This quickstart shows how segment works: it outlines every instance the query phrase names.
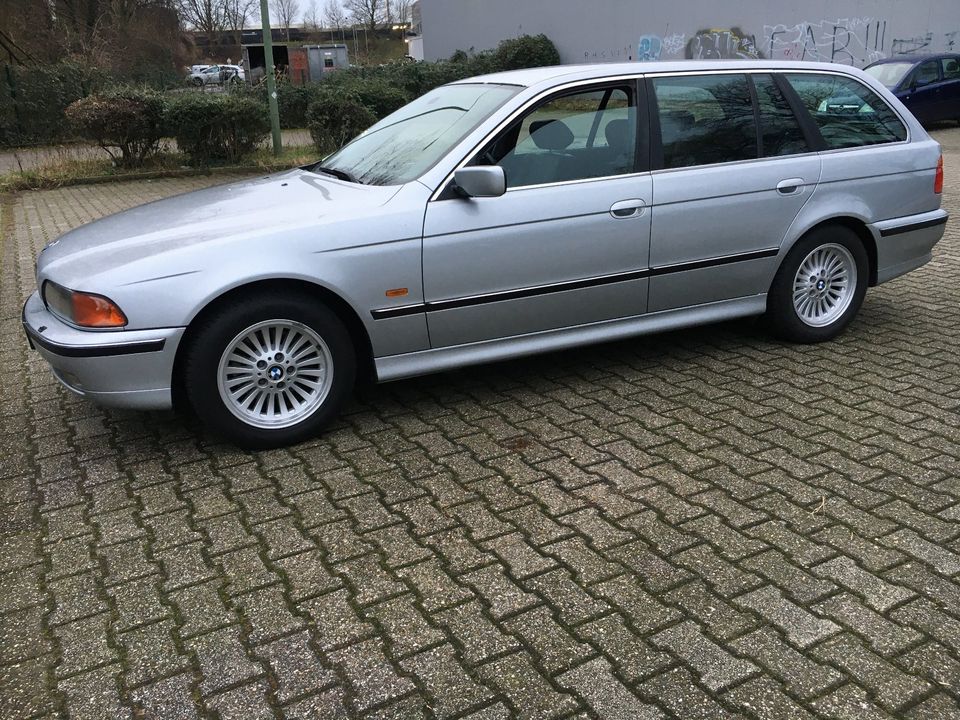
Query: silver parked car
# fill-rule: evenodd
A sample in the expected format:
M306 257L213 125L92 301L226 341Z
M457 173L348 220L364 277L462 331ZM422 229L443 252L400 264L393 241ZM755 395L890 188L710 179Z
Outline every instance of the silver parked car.
M363 369L380 381L763 313L778 336L800 342L820 342L838 335L856 316L867 289L927 263L948 219L941 205L942 160L939 146L881 84L855 68L823 64L755 61L663 63L552 67L492 75L441 86L383 120L317 165L147 204L70 231L40 252L37 289L24 306L23 323L29 338L67 388L105 405L165 409L182 397L214 429L243 446L276 446L306 439L332 420Z

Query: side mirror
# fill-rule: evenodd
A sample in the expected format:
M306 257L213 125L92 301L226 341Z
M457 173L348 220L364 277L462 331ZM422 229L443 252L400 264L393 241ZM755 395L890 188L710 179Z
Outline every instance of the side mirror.
M506 181L503 168L499 166L473 166L461 168L455 172L454 181L459 192L467 197L473 197L477 198L502 196L506 191Z

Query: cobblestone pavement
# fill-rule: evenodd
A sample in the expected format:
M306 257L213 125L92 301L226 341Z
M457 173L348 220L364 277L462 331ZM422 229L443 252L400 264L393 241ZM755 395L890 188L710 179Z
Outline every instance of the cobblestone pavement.
M931 265L869 293L861 318L838 342L810 347L772 342L750 322L727 324L366 389L335 428L320 439L286 450L244 455L172 415L108 412L66 395L20 335L19 304L32 288L33 255L59 232L110 211L209 182L195 179L75 187L3 200L0 455L0 717L149 718L501 717L708 718L951 718L960 713L960 225L954 220ZM960 217L960 130L948 130L946 206Z

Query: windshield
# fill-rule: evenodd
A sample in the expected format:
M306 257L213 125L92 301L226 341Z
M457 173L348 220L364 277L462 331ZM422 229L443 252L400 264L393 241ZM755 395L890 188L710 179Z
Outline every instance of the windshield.
M417 99L379 122L321 163L322 167L347 173L365 184L380 185L403 184L419 177L436 163L481 122L519 91L522 87L501 85L460 84L440 87Z
M865 71L887 87L892 88L896 86L910 70L914 65L908 62L892 62L872 66L866 69Z

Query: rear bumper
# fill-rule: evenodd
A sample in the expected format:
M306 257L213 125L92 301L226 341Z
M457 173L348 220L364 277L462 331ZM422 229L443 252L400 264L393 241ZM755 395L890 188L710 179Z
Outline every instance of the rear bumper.
M926 264L932 257L932 249L943 236L949 213L941 209L930 212L887 220L871 224L870 227L876 240L877 250L877 283L880 284Z
M48 362L58 380L71 392L107 406L140 409L166 409L172 406L171 382L176 351L183 334L184 328L109 332L84 331L67 325L47 310L36 291L29 298L23 308L22 323L30 345Z

